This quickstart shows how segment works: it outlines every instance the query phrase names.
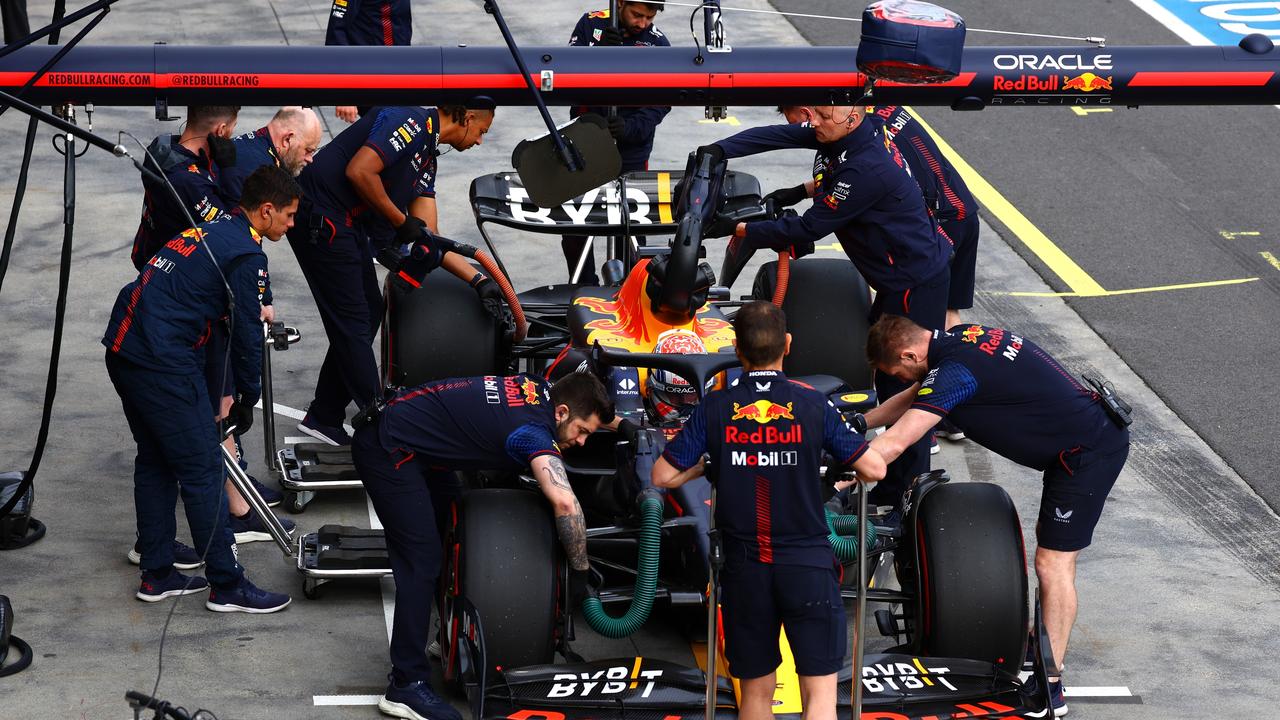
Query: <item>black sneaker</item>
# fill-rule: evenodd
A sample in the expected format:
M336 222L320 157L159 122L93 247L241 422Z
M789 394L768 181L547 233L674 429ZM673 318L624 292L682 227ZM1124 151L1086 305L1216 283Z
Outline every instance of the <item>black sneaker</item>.
M268 507L275 507L280 505L283 500L283 493L262 483L255 477L251 475L247 475L251 483L262 497Z
M257 514L251 511L242 516L230 516L229 523L236 543L241 544L258 541L268 541L273 539L271 535ZM292 535L295 528L295 522L286 518L277 518L288 534Z
M435 694L427 681L413 682L403 686L397 685L395 681L389 677L389 684L383 697L379 699L378 708L384 714L409 720L462 720L462 716L447 701Z
M316 423L308 413L296 427L302 432L316 439L333 446L350 446L351 438L341 425L335 427Z
M262 614L273 613L284 609L290 604L291 598L285 594L266 591L256 587L246 578L242 577L239 584L229 589L211 589L205 608L215 612L240 612L254 614Z
M158 577L154 571L142 571L140 587L135 596L141 601L155 603L170 597L199 593L208 589L209 585L205 578L198 576L188 576L175 571L170 571L163 577Z
M1068 708L1062 683L1060 679L1056 680L1049 680L1048 684L1053 718L1060 718L1068 715ZM1034 698L1039 699L1040 691L1036 677L1033 673L1024 684L1024 693L1030 694ZM1048 709L1037 712L1031 712L1023 713L1030 718L1045 718L1049 716Z
M204 563L199 554L196 550L174 539L173 544L173 554L174 558L173 567L180 570L190 570L200 568ZM131 564L140 565L141 555L137 543L127 553L128 560Z

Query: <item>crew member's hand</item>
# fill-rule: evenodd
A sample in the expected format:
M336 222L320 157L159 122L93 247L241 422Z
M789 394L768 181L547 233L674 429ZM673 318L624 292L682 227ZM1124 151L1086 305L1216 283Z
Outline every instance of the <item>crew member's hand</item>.
M207 140L209 148L209 155L215 165L220 169L232 167L236 164L236 152L234 143L230 139L222 138L210 132L207 136Z
M698 147L695 153L695 158L707 155L711 157L713 167L717 164L725 160L725 156L723 148L717 144L711 144Z
M610 25L606 27L602 30L601 38L594 44L597 46L614 47L623 45L624 41L624 37L621 30Z
M614 115L607 118L607 124L609 132L615 140L622 140L626 132L626 126L625 119L620 116Z
M253 412L256 399L243 394L237 394L223 422L222 430L224 434L233 426L239 436L248 432L253 424Z
M704 238L712 238L727 237L733 235L738 223L731 219L717 217L703 229L702 233Z
M500 323L504 320L504 297L500 287L496 282L477 272L470 282L470 286L475 291L486 311Z
M396 230L396 243L400 245L411 245L431 235L425 223L422 219L412 215L408 215L405 220Z
M335 116L348 123L354 123L359 117L357 106L337 106L335 109Z
M772 200L776 207L789 207L809 198L809 194L806 185L803 184L790 188L779 189L769 193L764 198L765 203Z
M591 590L588 580L589 576L589 570L576 570L571 568L569 572L569 586L568 590L569 604L569 611L574 610L581 606Z
M273 323L275 320L274 306L270 305L261 305L260 320L269 323Z

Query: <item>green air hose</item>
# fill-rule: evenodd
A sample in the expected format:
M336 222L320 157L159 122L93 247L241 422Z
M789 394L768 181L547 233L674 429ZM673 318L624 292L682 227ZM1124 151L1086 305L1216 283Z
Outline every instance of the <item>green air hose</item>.
M855 561L857 557L857 537L849 537L857 532L858 517L854 515L839 515L828 509L824 509L829 530L828 538L839 560L846 562ZM877 536L875 528L871 523L867 523L866 530L866 540L868 548L873 547Z
M642 627L649 617L653 604L658 577L660 534L663 517L663 503L661 497L655 494L643 499L641 506L641 532L638 550L637 577L630 606L624 616L616 618L609 615L598 597L588 597L584 602L582 608L588 624L594 631L608 638L617 639L629 636Z

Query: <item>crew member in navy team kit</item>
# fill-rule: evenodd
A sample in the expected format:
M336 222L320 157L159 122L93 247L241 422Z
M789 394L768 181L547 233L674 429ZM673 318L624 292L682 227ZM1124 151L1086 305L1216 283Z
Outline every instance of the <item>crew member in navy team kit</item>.
M945 329L952 328L960 322L960 310L972 308L975 285L977 248L979 235L978 205L963 179L939 149L932 135L902 106L867 107L867 120L880 124L882 132L897 146L922 192L927 210L953 245ZM771 193L781 206L790 206L813 196L814 181L808 181L800 186ZM781 106L777 109L791 123L812 123L816 113L812 106ZM964 439L963 432L943 418L934 434L952 440Z
M541 490L552 505L558 534L570 567L570 607L578 606L586 592L588 564L584 518L560 455L560 448L581 444L600 426L614 421L614 407L599 379L587 373L571 373L550 386L541 378L528 375L475 377L439 380L397 393L376 418L356 430L351 456L385 531L397 593L390 649L392 673L378 708L388 715L415 720L460 720L460 715L430 688L427 649L432 604L443 556L440 532L458 490L453 470L521 470L530 466Z
M814 170L814 192L818 199L803 215L784 216L774 220L737 224L732 242L746 242L750 247L789 251L796 258L813 252L816 241L834 233L843 250L876 293L869 320L888 314L907 316L930 328L941 328L945 322L949 284L951 245L928 214L918 185L911 177L903 157L874 122L864 122L865 107L824 106L815 108L812 125L778 125L750 129L699 149L727 159L783 148L818 149ZM901 507L903 493L912 477L929 470L930 438L923 438L891 464L885 478L870 494L873 502ZM877 372L875 383L879 397L889 397L906 387L890 376Z
M437 229L435 186L437 147L443 143L461 151L480 144L495 118L493 102L479 97L467 107L459 105L438 108L398 107L373 109L327 144L298 178L305 194L296 226L289 233L289 241L314 297L330 343L316 385L315 397L298 429L335 446L351 442L342 426L350 403L361 409L380 396L381 385L372 342L381 320L383 301L373 263L374 257L390 248L425 242ZM441 265L469 284L483 300L502 296L497 284L474 269L461 255L446 254Z
M220 184L223 196L232 204L238 203L243 182L254 170L265 165L280 166L296 178L313 160L322 140L323 128L317 113L309 107L287 106L281 108L264 127L234 138L235 164L223 169Z
M140 271L162 245L190 226L188 214L198 223L211 221L232 208L233 204L225 201L218 183L223 168L235 164L235 151L232 141L239 110L239 106L188 106L186 126L180 136L158 135L148 147L146 167L165 177L177 193L177 200L164 183L156 181L146 174L142 175L144 193L142 217L134 241L131 256L134 267Z
M219 429L212 416L204 375L206 342L212 326L230 314L234 302L230 348L231 368L238 394L230 416L243 431L252 424L254 403L259 399L262 345L259 302L269 286L267 259L261 248L262 237L276 241L292 226L301 190L284 170L266 166L245 181L240 211L180 232L152 256L137 278L119 292L104 338L107 368L137 445L134 481L142 579L137 598L149 602L210 589L206 608L220 612L272 613L289 605L289 596L261 590L248 581L234 554L227 501L221 492L224 476ZM179 492L196 546L204 555L207 579L182 575L174 569L175 509Z
M847 624L837 576L839 565L830 546L823 504L820 467L824 451L839 465L852 467L862 482L876 482L884 476L885 464L863 437L852 430L825 396L806 385L787 379L780 368L791 343L782 310L765 301L744 305L733 320L737 352L745 371L732 387L707 394L653 467L653 485L671 489L704 474L717 488L715 521L724 538L725 567L721 576L725 653L730 672L741 681L741 703L737 717L747 720L771 719L777 668L781 662L778 644L780 627L784 627L795 659L806 720L833 720L836 716L836 676L845 659Z
M871 328L866 346L871 364L912 386L865 414L868 426L893 425L871 443L888 461L930 431L941 418L950 418L970 439L1011 460L1043 472L1043 488L1036 532L1035 565L1055 667L1048 672L1055 715L1066 715L1060 672L1077 612L1075 572L1078 553L1090 544L1106 499L1128 456L1129 438L1127 413L1110 408L1099 393L1082 384L1037 345L1009 330L974 324L953 328L954 332L931 331L905 318L885 316Z
M618 14L618 27L614 27L608 9L584 13L575 26L569 42L569 46L632 47L669 47L670 43L666 36L652 24L656 15L664 9L664 3L620 0L617 4ZM619 107L612 117L608 108L577 106L570 110L571 119L590 111L606 118L622 158L621 172L625 173L647 169L657 127L671 110L668 106ZM561 244L571 278L589 241L588 236L563 236ZM593 249L589 249L579 282L593 285L598 283Z
M411 44L412 34L411 0L333 0L327 24L325 46L407 46ZM367 109L354 106L336 106L334 115L351 124Z

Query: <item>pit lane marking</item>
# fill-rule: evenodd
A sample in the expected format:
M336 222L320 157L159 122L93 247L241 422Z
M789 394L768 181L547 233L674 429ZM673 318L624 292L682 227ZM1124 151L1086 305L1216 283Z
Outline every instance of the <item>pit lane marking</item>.
M1082 117L1086 117L1090 113L1108 113L1113 112L1113 108L1087 108L1076 106L1072 106L1071 109L1075 114Z
M1002 295L1018 297L1104 297L1192 289L1242 284L1257 281L1259 277L1249 277L1234 279L1178 284L1161 286L1115 290L1106 290L1097 294L1084 294L1072 292L995 291L987 291L983 294L994 295Z
M381 696L377 695L315 695L313 698L313 706L370 706L377 705Z
M734 116L728 116L718 121L713 119L702 119L697 121L698 124L717 124L721 122L725 123L731 126L740 126L741 122Z
M1262 232L1256 231L1227 231L1223 230L1218 233L1224 239L1229 240L1233 240L1240 237L1260 237Z
M1275 255L1270 252L1264 251L1260 252L1260 256L1265 260L1273 267L1278 270L1280 270L1280 259L1277 259Z

